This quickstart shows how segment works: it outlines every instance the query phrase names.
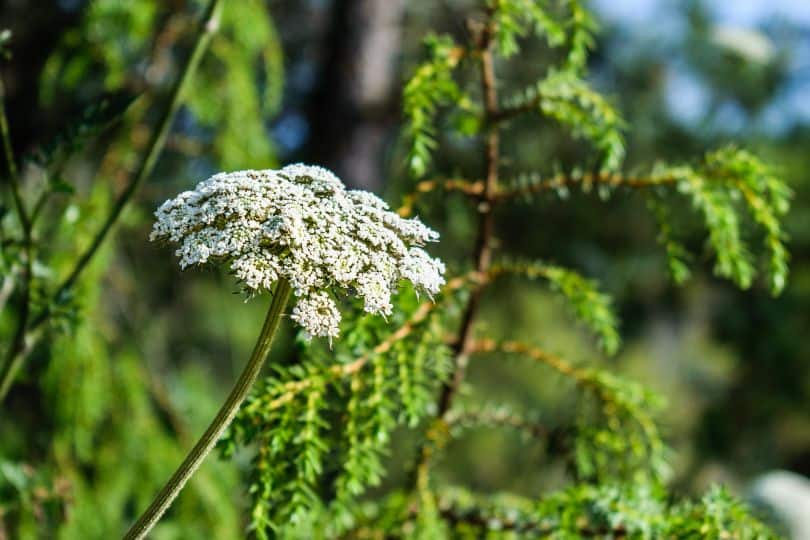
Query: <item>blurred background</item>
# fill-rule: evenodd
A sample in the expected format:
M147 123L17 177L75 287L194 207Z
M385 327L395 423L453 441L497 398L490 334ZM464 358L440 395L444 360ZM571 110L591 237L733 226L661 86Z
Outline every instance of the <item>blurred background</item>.
M428 30L464 36L463 14L475 2L464 0L255 0L227 3L224 20L179 117L158 168L82 285L79 316L70 334L37 355L0 414L0 506L7 514L29 504L33 531L46 519L61 520L68 512L75 531L113 531L145 503L196 434L205 426L248 354L260 325L265 299L243 302L229 276L213 272L180 273L170 250L147 242L153 208L165 199L220 170L264 168L299 160L330 167L350 185L379 192L395 207L414 182L407 176L399 133L401 85L421 56L421 42ZM626 344L616 358L600 358L585 336L560 315L560 305L533 285L508 281L486 299L486 318L496 335L531 337L577 361L602 363L646 383L667 399L662 425L674 448L675 486L687 495L720 480L742 493L757 475L780 468L810 477L810 181L810 3L805 0L592 0L601 29L590 65L592 81L618 104L628 122L628 171L662 160L689 160L732 140L774 163L795 191L794 207L787 219L792 257L791 279L783 295L773 299L763 285L745 293L712 277L708 262L683 288L672 285L652 220L640 199L617 196L607 202L574 193L564 202L552 195L538 204L509 206L500 217L499 242L513 252L567 264L598 280L616 300ZM155 121L152 106L174 80L202 2L191 0L75 0L41 1L6 0L0 4L0 28L11 29L11 58L1 64L15 153L21 157L53 139L103 95L138 96L123 119L68 160L63 173L87 204L53 200L47 210L64 217L53 224L54 243L82 242L101 220L111 196L127 179ZM474 433L452 446L442 473L477 489L510 489L534 495L559 481L538 447L498 432ZM208 463L170 522L179 538L216 527L216 538L239 536L240 513L213 503L219 497L240 501L237 463ZM475 396L500 397L520 406L566 415L566 401L542 371L515 363L495 375L482 363L470 367ZM504 168L548 171L582 162L581 146L529 121L515 123L504 143L514 161ZM419 215L449 239L439 248L450 261L461 259L471 247L472 216L451 201L443 207L420 206ZM480 176L481 150L468 142L443 139L438 168ZM536 79L549 52L534 42L515 60L498 68L504 80L521 84ZM278 359L291 353L292 332L273 350ZM26 182L37 183L36 173L26 169ZM57 260L49 272L65 271Z

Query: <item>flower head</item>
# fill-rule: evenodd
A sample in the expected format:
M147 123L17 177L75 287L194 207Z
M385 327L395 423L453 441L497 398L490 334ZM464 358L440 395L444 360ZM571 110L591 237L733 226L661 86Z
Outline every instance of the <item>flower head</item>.
M399 281L404 279L430 294L437 293L444 282L444 264L439 260L431 257L421 248L425 243L438 240L438 234L416 219L405 219L390 210L384 201L369 192L348 190L332 172L320 167L297 164L279 170L243 171L217 174L160 206L155 214L157 218L150 238L180 243L176 252L182 268L213 262L227 264L249 292L267 291L278 278L286 278L291 284L298 299L291 317L312 336L337 336L341 316L334 297L339 294L354 294L362 298L366 312L387 315L392 309L391 298Z

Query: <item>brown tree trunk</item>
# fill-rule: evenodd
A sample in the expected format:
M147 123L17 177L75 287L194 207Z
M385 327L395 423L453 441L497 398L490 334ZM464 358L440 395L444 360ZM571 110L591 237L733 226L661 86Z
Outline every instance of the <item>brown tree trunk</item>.
M311 160L331 168L351 186L375 190L381 186L384 161L389 134L397 119L398 58L401 47L401 22L405 5L404 0L335 0L332 9L331 25L324 43L323 67L309 109L311 136L306 153Z

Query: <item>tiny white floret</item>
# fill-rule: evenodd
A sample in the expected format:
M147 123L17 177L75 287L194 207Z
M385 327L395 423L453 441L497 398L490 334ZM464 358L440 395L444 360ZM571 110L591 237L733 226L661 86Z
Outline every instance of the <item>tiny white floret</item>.
M209 263L225 263L250 293L266 291L281 277L290 281L298 300L290 316L312 336L337 337L341 318L336 299L340 294L353 294L362 298L366 312L387 315L392 311L391 297L402 278L431 295L438 293L444 282L444 264L439 260L431 257L420 247L440 236L416 218L406 219L389 210L388 205L371 192L348 190L329 169L296 163L279 170L251 170L217 174L160 206L155 214L157 219L149 239L177 242L181 268Z

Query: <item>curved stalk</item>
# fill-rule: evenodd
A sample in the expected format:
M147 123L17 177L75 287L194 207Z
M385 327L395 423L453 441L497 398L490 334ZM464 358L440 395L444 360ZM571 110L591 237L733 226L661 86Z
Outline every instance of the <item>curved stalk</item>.
M277 285L274 296L250 359L225 402L208 428L185 459L147 509L125 535L125 540L143 539L159 520L175 499L188 481L214 447L224 430L229 426L256 379L267 356L291 291L289 283L282 278Z

